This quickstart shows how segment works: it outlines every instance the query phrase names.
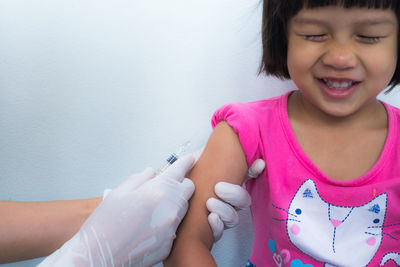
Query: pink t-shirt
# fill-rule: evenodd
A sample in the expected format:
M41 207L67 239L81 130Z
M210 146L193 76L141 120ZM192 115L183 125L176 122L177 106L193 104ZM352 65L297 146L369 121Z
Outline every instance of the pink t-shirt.
M385 103L389 122L388 136L379 160L365 175L349 181L339 181L329 178L312 162L302 149L296 139L289 121L287 110L288 93L280 97L247 103L228 104L217 110L212 119L213 127L221 121L226 121L238 135L249 165L257 158L263 158L266 163L266 169L260 178L249 181L247 186L252 198L251 210L254 228L254 238L253 251L249 261L256 266L288 266L293 267L308 266L349 266L353 267L366 266L400 266L400 137L399 132L400 110Z

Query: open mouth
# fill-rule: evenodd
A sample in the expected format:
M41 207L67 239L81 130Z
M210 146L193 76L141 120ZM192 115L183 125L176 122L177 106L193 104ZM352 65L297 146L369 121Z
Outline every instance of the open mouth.
M318 79L322 82L330 89L335 90L346 90L354 86L355 85L360 83L360 82L348 79L339 79L321 78L323 79Z

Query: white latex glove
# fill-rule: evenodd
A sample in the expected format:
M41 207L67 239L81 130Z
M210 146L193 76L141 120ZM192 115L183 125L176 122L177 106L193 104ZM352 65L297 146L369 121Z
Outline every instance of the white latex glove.
M174 239L176 230L187 211L188 205L188 199L193 195L194 185L192 181L184 177L194 164L194 158L191 154L178 160L163 173L157 176L153 169L147 169L141 173L132 176L114 190L112 190L85 222L77 234L60 248L41 263L39 267L50 266L76 267L91 266L151 266L161 261L168 256Z
M221 200L214 198L207 199L206 206L210 213L208 219L210 225L213 232L214 240L216 242L222 237L224 229L235 227L239 222L239 217L237 211L248 207L251 205L251 200L250 196L244 187L244 184L241 186L224 182L220 182L215 185L214 189L216 194ZM248 179L257 178L263 171L265 167L265 161L257 158L249 169L247 177Z

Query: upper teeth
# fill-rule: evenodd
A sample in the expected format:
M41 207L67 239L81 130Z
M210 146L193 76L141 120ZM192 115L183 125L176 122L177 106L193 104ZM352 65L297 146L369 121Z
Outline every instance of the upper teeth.
M336 81L332 81L328 79L323 79L323 80L329 88L336 89L346 89L353 85L354 82L352 81L344 81L340 82Z

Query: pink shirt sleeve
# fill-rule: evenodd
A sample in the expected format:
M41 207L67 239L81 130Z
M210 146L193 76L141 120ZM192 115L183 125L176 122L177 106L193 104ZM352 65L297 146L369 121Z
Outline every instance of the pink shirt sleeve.
M231 104L227 104L218 109L214 114L212 118L212 127L214 128L218 123L222 121L226 121L230 125L234 131L238 136L243 149L246 156L246 160L249 167L259 156L258 150L260 141L259 134L259 126L257 118L257 113L253 110L249 104L241 103L233 103Z

